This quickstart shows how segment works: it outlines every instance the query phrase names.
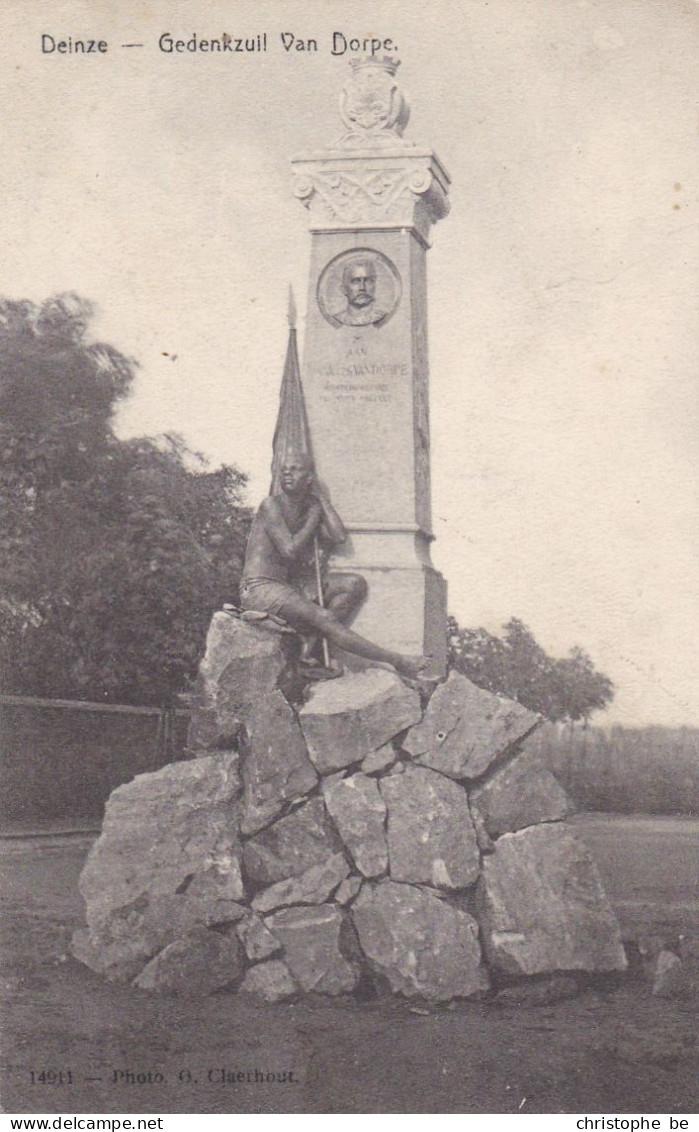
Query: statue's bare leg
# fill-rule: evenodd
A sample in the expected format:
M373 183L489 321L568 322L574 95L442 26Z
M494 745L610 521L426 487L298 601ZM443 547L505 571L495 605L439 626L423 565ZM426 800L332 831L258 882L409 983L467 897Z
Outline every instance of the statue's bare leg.
M304 635L315 632L325 637L337 647L366 659L389 664L402 674L413 678L418 676L430 663L430 658L423 656L409 656L386 649L367 640L346 627L338 620L330 609L320 608L300 593L294 593L285 600L280 614L295 630Z
M325 608L341 623L346 624L352 618L366 598L368 591L367 583L362 576L354 573L334 571L328 577L324 589ZM305 663L318 663L314 656L319 640L319 633L304 634L301 655L301 660Z
M330 610L339 622L347 624L366 599L368 592L368 587L365 579L359 574L332 571L328 577L324 591L326 608Z
M352 619L361 605L366 599L368 588L365 579L360 575L354 573L334 571L328 575L324 589L324 605L337 621L345 625ZM319 634L314 634L305 638L302 658L312 656L319 640Z

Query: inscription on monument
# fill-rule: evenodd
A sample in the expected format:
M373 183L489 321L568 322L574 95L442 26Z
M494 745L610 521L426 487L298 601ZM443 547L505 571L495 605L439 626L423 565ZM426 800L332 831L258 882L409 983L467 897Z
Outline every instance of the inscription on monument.
M322 379L318 382L321 392L320 396L323 403L358 402L388 405L394 403L395 384L410 376L410 366L408 361L387 360L372 350L371 344L362 341L358 333L343 354L338 353L337 360L320 365L311 366L309 372L314 379Z

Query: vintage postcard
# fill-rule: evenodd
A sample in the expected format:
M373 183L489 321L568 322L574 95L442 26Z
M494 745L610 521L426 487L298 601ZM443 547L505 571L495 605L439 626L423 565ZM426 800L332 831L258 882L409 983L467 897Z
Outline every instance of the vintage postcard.
M9 1114L134 1114L132 1127L163 1127L162 1114L686 1114L692 1110L692 1000L696 994L697 520L697 231L696 94L699 12L693 0L403 0L200 0L4 2L0 6L0 73L5 111L0 228L0 374L2 851L4 975L2 1109Z

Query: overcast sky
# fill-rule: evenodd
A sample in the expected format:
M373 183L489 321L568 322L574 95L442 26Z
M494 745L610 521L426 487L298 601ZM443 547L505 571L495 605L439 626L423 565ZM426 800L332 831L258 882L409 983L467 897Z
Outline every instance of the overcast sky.
M617 698L605 722L699 724L697 532L699 528L697 390L697 83L699 8L688 0L465 0L461 3L410 0L169 3L91 0L82 3L5 0L0 13L0 81L4 110L0 293L39 301L57 291L73 289L99 304L98 334L140 361L134 392L118 418L122 436L176 431L215 462L232 461L250 474L250 502L257 503L268 487L270 451L286 337L286 285L293 283L303 322L310 244L305 210L289 191L289 157L332 141L342 130L335 106L349 58L330 55L332 31L393 38L402 62L400 77L414 110L405 137L434 148L453 177L451 214L437 226L428 259L435 562L449 580L451 609L462 624L492 629L518 615L554 655L580 644L617 684ZM160 35L213 37L225 32L242 37L268 32L267 54L167 55L157 50ZM41 55L41 34L108 41L107 55ZM318 40L318 53L283 51L280 32Z

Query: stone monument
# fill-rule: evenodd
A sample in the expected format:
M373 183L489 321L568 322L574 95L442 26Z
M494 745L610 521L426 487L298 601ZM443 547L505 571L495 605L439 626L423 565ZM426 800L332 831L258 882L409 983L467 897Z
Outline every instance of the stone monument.
M292 327L275 448L275 490L261 506L248 545L239 616L229 609L214 613L192 701L189 759L118 787L109 800L101 836L92 848L80 879L87 924L73 936L73 955L108 979L160 993L199 996L225 990L274 1002L304 994L407 997L438 1003L467 997L531 993L540 1001L576 992L587 974L623 972L627 964L619 929L593 860L563 824L571 806L555 778L526 745L541 719L524 706L475 686L455 671L436 687L411 677L413 652L429 649L444 664L444 585L429 563L429 479L424 264L428 226L444 212L446 176L433 155L400 142L408 110L394 83L395 62L356 63L341 105L347 133L335 150L297 161L297 189L311 208L314 248L307 348L308 435ZM331 544L342 546L343 528L333 503L350 519L351 547L335 555L365 577L367 588L349 571L318 619L323 587L316 607L293 588L295 563L321 525L330 526ZM314 682L312 656L290 629L315 628L333 643L348 642L343 617L368 589L368 602L356 622L379 646L363 638L350 640L359 656L396 668L373 666ZM311 469L309 439L334 501Z
M312 244L307 322L302 373L316 466L350 535L335 555L334 567L364 575L369 594L353 625L358 633L398 653L429 653L434 659L431 672L443 674L446 668L446 585L430 561L431 525L428 377L426 259L432 225L447 213L449 177L434 153L402 139L410 109L396 82L398 60L375 56L352 60L352 72L340 95L340 112L345 131L332 146L293 158L293 191L308 209Z

